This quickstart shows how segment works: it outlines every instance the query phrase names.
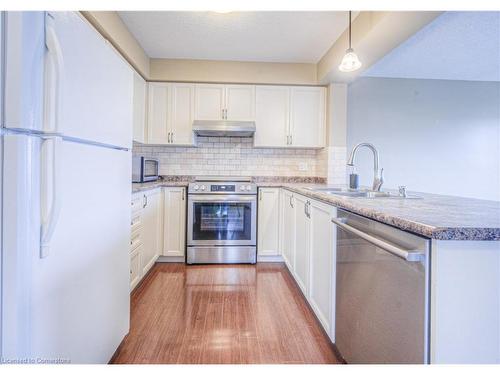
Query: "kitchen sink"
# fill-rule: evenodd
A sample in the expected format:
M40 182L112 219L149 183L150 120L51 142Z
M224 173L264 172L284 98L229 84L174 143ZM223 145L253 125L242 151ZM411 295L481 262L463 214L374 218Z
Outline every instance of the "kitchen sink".
M380 198L403 199L421 199L422 197L413 195L403 196L394 193L366 190L357 190L342 188L310 188L310 190L327 194L334 195L349 197L368 198Z

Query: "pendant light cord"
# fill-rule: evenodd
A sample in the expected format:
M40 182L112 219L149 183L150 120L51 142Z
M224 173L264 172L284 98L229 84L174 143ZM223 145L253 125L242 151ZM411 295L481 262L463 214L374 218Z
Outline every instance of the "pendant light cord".
M349 11L349 34L348 32L349 40L349 49L351 49L351 11Z

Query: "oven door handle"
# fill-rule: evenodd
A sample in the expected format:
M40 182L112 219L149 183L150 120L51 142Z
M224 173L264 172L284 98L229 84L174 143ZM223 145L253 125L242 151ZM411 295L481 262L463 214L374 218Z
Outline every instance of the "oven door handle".
M214 202L235 203L248 202L252 202L257 200L257 196L253 195L219 195L216 194L212 195L188 195L188 200L192 202Z

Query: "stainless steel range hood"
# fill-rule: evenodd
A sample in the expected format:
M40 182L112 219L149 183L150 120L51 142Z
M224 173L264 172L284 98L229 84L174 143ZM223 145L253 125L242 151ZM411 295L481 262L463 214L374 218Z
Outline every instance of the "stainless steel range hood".
M231 137L252 137L254 134L256 129L254 121L235 121L219 120L215 121L205 120L193 120L193 132L199 136L211 136L218 137L216 136Z

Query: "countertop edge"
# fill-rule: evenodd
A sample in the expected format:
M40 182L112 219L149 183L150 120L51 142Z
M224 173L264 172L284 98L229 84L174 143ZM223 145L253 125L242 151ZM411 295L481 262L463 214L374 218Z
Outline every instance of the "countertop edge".
M339 197L328 196L323 193L313 191L300 186L290 186L290 183L268 182L257 182L257 187L265 187L282 188L320 201L365 217L430 239L448 241L454 240L463 241L500 241L500 228L449 227L436 227L417 222L400 217L390 215L371 209L358 208L355 203ZM136 186L132 185L132 194L163 187L187 187L190 181L155 181L157 182L146 183Z

